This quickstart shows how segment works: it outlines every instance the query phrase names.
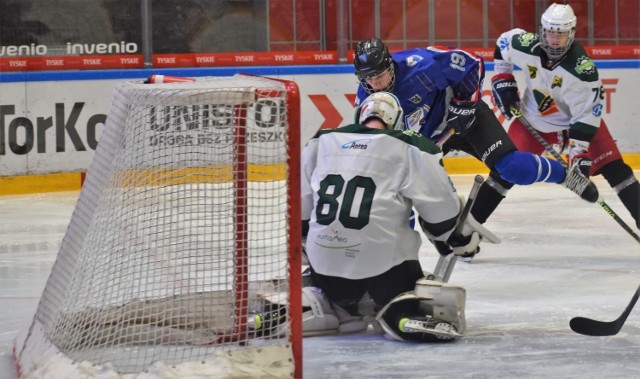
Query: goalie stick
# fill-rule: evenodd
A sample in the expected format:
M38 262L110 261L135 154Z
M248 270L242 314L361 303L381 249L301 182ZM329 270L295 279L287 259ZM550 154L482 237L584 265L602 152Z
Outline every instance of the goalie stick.
M591 336L609 336L616 335L621 329L640 296L640 287L639 285L631 300L623 312L616 320L608 322L604 321L600 321L584 317L575 317L570 320L570 326L573 331L580 334Z
M458 234L461 232L464 222L469 214L472 206L475 201L476 196L484 180L484 178L480 175L476 175L474 178L474 182L465 205L461 213L457 226L452 234ZM457 261L457 256L452 253L445 255L440 255L439 259L434 270L434 276L442 278L442 282L447 282Z
M560 154L552 148L550 144L546 141L518 109L512 107L511 111L514 116L522 122L522 123L538 142L542 144L547 152L549 153L566 168L568 168L568 164L564 160ZM618 216L616 212L612 210L600 195L596 202L633 238L640 244L640 236L639 236Z

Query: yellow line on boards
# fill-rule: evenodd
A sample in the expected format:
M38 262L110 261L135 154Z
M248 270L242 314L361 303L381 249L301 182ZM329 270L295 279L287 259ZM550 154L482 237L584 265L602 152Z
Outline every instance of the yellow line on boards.
M33 175L5 176L0 177L0 195L23 194L80 190L83 179L84 173L78 172L58 173ZM472 157L452 157L443 159L444 167L450 175L462 174L488 174L488 169L483 163ZM272 165L248 165L248 181L280 180L284 178L286 170L280 163ZM162 173L163 180L155 182L158 177L158 171L154 174L137 183L141 185L156 185L179 184L180 180L174 180L178 176L175 172L169 175ZM640 153L623 154L624 161L635 170L640 170ZM211 182L211 180L199 180L197 182ZM228 180L228 174L220 177ZM193 171L197 173L202 173L202 169Z
M73 173L57 173L32 175L10 176L0 177L0 195L23 194L79 190L82 182L82 173L77 172Z

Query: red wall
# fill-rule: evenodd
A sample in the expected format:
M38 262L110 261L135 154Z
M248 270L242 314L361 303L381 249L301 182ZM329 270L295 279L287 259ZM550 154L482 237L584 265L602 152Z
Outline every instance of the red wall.
M434 44L467 47L491 47L501 33L514 27L536 32L539 20L535 16L535 2L531 0L488 0L488 40L483 40L484 27L482 0L434 0ZM291 51L320 50L321 35L319 22L320 0L270 0L270 47L272 51ZM626 38L619 45L640 45L640 0L618 0L618 9L613 6L613 0L594 0L594 44L588 43L588 0L571 0L570 3L578 18L576 39L585 45L617 45L612 38ZM380 0L380 36L392 50L430 45L429 5L430 0ZM351 0L351 10L347 10L351 23L346 32L351 41L349 49L353 49L357 41L375 36L375 0ZM338 1L327 0L325 10L327 43L326 50L336 50L337 10ZM547 0L544 5L550 5L554 0ZM406 42L402 36L406 32Z

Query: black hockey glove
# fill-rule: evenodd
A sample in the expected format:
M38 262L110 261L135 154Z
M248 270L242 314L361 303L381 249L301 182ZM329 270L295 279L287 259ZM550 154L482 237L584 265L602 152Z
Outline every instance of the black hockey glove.
M572 167L577 166L580 171L584 176L588 178L590 175L590 170L592 165L592 161L588 156L587 154L582 154L575 157L574 158L572 162Z
M452 251L455 255L462 256L472 256L476 254L479 249L479 244L481 240L480 236L477 232L473 231L467 231L471 234L466 235L461 233L459 234L452 234L447 241L447 244L451 247Z
M501 113L509 120L513 117L511 110L511 108L520 109L520 98L518 92L517 82L512 74L502 73L492 77L492 97L494 105L498 107Z
M469 101L452 99L449 105L448 110L447 122L448 126L454 129L458 133L463 135L472 127L475 122L478 103L473 101Z

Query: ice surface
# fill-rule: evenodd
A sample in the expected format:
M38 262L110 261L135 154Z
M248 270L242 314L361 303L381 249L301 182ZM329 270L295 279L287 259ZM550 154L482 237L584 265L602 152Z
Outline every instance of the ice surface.
M501 245L484 244L474 263L458 262L449 281L467 288L467 335L456 342L439 344L419 344L390 341L372 332L356 335L314 337L304 338L304 375L308 378L640 378L640 309L635 309L618 335L610 337L588 337L572 333L568 320L577 315L605 321L614 320L623 311L640 281L640 247L599 205L586 203L559 185L538 184L514 188L486 225L503 240ZM30 323L77 198L78 192L0 197L0 315L0 379L15 379L12 354L13 339L19 330ZM615 194L599 176L595 181L608 204L631 226L635 224ZM437 260L437 254L427 241L420 254L425 269L432 270ZM452 176L460 193L468 193L473 176Z

